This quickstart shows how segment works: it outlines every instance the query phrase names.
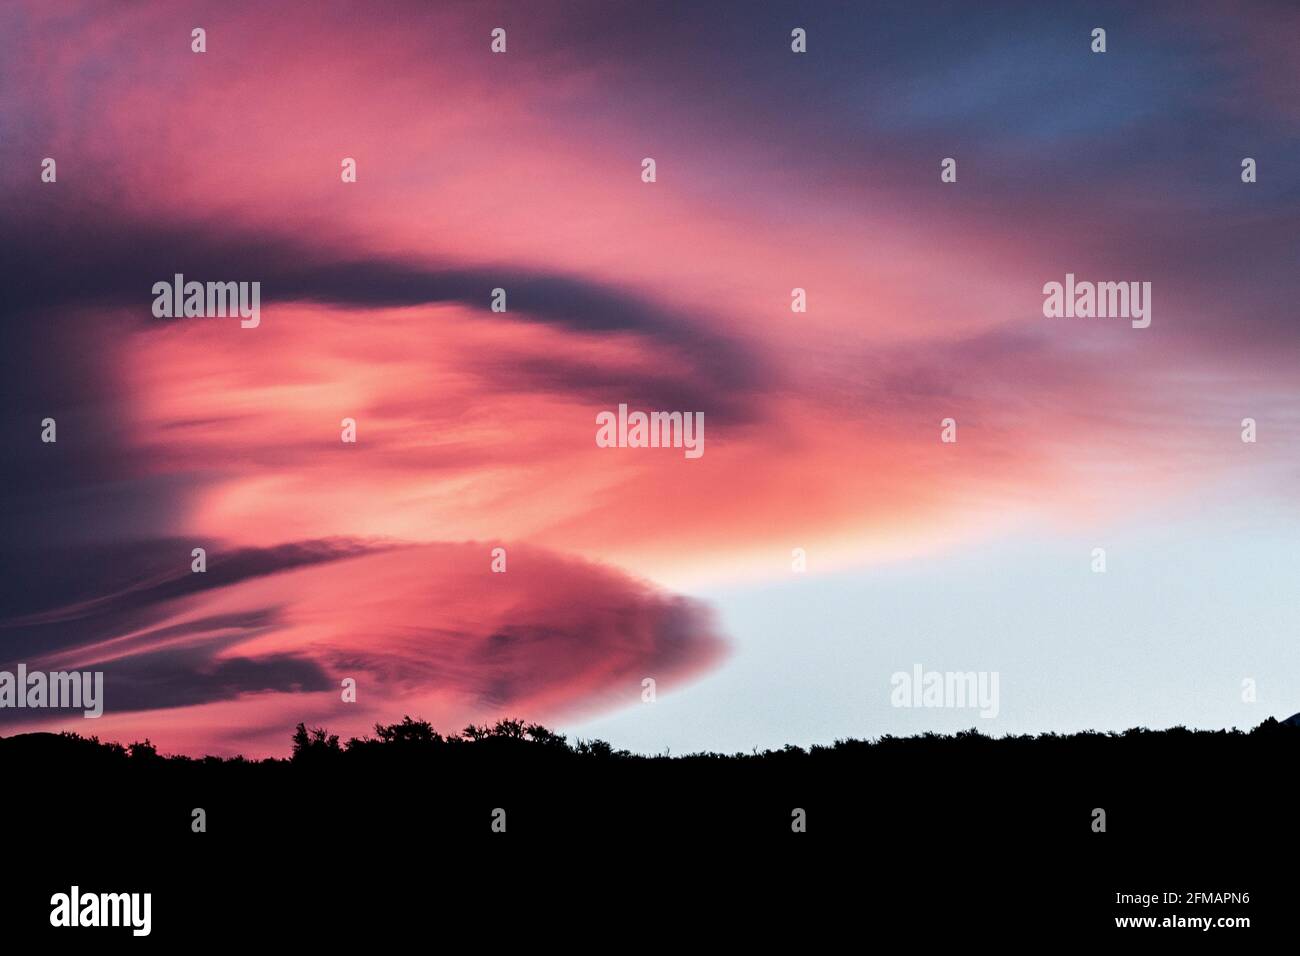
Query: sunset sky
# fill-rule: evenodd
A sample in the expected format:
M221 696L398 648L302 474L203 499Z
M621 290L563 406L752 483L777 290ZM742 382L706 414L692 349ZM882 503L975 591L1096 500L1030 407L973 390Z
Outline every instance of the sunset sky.
M282 755L299 720L349 736L411 713L444 730L511 715L639 751L733 750L975 726L990 734L1173 725L1248 726L1300 710L1300 63L1300 7L1258 4L1268 17L1227 14L1228 4L1095 4L1085 13L1041 4L324 2L278 5L30 2L0 6L0 274L3 278L0 669L103 670L106 714L94 721L49 711L0 711L0 733L63 728L187 753ZM1000 673L1000 713L890 707L890 674L925 668ZM705 413L706 452L596 447L596 414L619 407ZM1083 280L1151 282L1153 320L1044 318L1042 286L1070 273ZM151 286L178 273L198 281L260 281L262 319L153 317ZM1107 53L1090 52L1092 28L1107 29ZM808 53L791 52L792 28L807 29ZM944 157L957 159L957 183L939 181ZM208 571L191 573L192 548L207 549ZM507 29L507 53L490 52L494 27ZM1242 158L1257 160L1258 182L1242 183ZM507 573L490 571L494 547L507 549ZM942 419L957 421L958 442L940 442ZM793 288L807 290L807 313L791 312ZM57 443L41 442L43 418L57 420ZM507 290L508 312L491 311L492 289ZM341 182L342 159L356 159L357 182ZM1240 440L1244 417L1257 420L1258 441ZM339 699L345 677L357 680L357 702ZM339 440L347 417L357 420L356 444Z

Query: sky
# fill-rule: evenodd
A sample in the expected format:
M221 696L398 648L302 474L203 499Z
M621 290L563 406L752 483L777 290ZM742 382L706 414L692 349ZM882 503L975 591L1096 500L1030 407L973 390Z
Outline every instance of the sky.
M1 416L0 669L103 671L105 715L0 708L0 733L64 728L186 753L280 755L299 720L351 737L411 713L446 731L511 715L641 752L725 751L975 727L992 734L1153 726L1245 726L1300 710L1300 320L1298 11L1291 3L1217 4L501 3L99 4L54 1L0 7ZM703 414L705 451L598 446L596 415L619 407ZM1151 282L1151 322L1044 316L1045 283L1081 280ZM999 674L999 712L894 706L891 678L914 668ZM154 282L260 281L259 326L228 317L154 317Z

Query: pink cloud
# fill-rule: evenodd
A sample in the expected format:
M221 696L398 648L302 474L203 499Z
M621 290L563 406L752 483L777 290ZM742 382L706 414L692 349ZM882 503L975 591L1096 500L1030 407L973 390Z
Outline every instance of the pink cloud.
M376 721L387 722L404 713L417 714L448 730L514 713L536 720L581 714L595 707L640 704L643 678L652 678L664 694L719 658L725 643L706 608L605 567L519 545L484 542L400 547L294 568L163 601L152 622L29 664L32 669L105 670L105 716L93 722L79 718L39 724L122 738L150 736L163 749L278 754L298 720L323 723L345 736L365 734ZM312 686L269 687L276 675L257 672L258 664L299 675ZM163 710L146 707L149 697L178 693L195 701ZM492 572L492 548L506 548L506 572ZM356 703L342 701L341 681L356 680Z

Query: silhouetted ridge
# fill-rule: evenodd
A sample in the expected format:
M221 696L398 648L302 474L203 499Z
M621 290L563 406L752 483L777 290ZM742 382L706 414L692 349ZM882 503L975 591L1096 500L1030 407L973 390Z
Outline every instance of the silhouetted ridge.
M1116 732L1085 731L1066 735L1051 733L989 737L975 728L949 734L927 733L906 737L885 735L873 740L851 738L836 740L833 745L814 745L808 749L789 744L780 749L728 754L701 752L682 755L638 755L599 739L568 741L567 737L539 724L505 718L492 725L469 725L459 732L443 736L429 722L405 716L399 723L375 725L375 735L344 740L324 728L298 724L291 738L290 758L266 758L253 762L242 756L194 758L186 755L162 756L148 739L124 745L74 733L28 733L0 738L0 760L45 757L63 760L118 760L136 763L267 764L276 763L313 764L334 759L417 756L434 759L467 754L504 760L545 755L636 762L736 762L777 761L830 754L844 755L908 751L937 751L957 747L997 752L1043 750L1067 746L1081 750L1102 747L1116 741L1173 742L1212 741L1267 737L1300 730L1300 712L1282 721L1270 717L1251 730L1192 730L1181 726L1160 730L1133 728Z
M1092 839L1093 813L1100 807L1108 816L1107 841L1087 843L1090 854L1118 844L1172 853L1195 832L1197 853L1211 831L1228 848L1243 840L1285 840L1296 828L1295 815L1281 809L1300 747L1300 727L1270 718L1249 731L1170 729L990 737L976 731L860 740L732 754L637 755L600 740L571 740L541 725L512 719L444 734L425 721L408 717L347 741L321 727L296 726L289 756L262 759L162 756L147 739L124 746L69 734L27 734L0 739L0 779L23 782L7 791L7 813L30 833L148 843L177 854L234 840L240 847L439 845L493 838L498 819L511 832L575 842L787 839L798 832L792 821L807 819L806 835L906 849L918 834L1000 857L1014 839L1026 853ZM199 809L207 829L191 829Z

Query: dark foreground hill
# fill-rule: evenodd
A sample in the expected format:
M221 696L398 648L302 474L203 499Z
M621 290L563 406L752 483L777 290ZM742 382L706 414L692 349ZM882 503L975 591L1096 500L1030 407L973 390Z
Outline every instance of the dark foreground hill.
M146 741L125 747L70 735L29 734L0 739L7 846L32 860L29 899L72 880L131 880L175 894L165 911L198 919L226 893L263 909L320 898L378 874L403 874L385 893L418 909L424 891L459 894L494 879L539 886L554 880L588 894L615 885L681 897L751 880L825 902L832 889L881 914L956 912L960 906L1026 918L1047 912L1097 928L1115 912L1117 892L1255 892L1254 913L1285 897L1272 870L1299 836L1295 782L1300 728L1270 719L1248 732L1175 729L991 738L975 733L841 741L832 746L730 755L636 756L597 742L571 742L539 726L510 720L446 737L410 718L349 742L299 726L287 757L258 761L160 756Z
M1207 836L1252 821L1231 816L1249 806L1260 820L1296 800L1292 774L1300 756L1300 726L1269 719L1251 731L1148 730L991 738L972 731L943 735L839 741L833 745L725 755L639 756L598 741L571 741L540 726L510 719L447 736L410 718L376 729L375 736L343 742L323 729L298 727L284 759L161 756L147 740L126 746L68 734L26 734L0 739L0 770L11 805L29 821L88 835L130 830L133 840L170 842L206 834L224 839L274 834L277 839L310 839L317 834L402 832L446 839L479 839L505 833L534 837L699 836L715 839L869 836L882 839L902 824L955 832L1005 826L1009 839L1029 830L1064 841L1104 832L1121 839L1178 837L1190 817Z

